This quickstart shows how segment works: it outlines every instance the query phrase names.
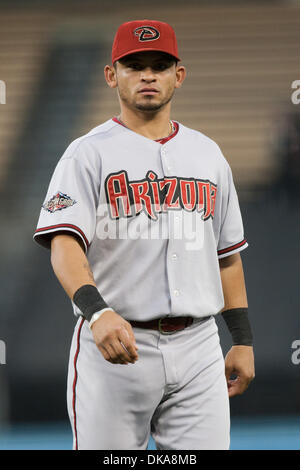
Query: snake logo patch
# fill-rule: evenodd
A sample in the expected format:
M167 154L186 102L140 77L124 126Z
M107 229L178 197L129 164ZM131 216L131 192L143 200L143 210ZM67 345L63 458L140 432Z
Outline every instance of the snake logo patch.
M43 209L51 213L67 208L74 205L76 202L75 200L71 199L68 195L61 192L57 192L50 200L43 204Z
M133 31L135 36L138 36L139 40L139 41L143 42L146 41L150 41L158 39L160 36L160 35L159 31L155 28L151 26L143 26L137 28Z

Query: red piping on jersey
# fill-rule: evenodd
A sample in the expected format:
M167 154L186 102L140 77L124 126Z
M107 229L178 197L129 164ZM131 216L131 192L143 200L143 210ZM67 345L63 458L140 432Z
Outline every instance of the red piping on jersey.
M59 225L54 225L40 228L35 231L35 235L48 230L52 230L58 228L71 228L77 231L83 238L86 244L86 245L88 249L89 244L88 239L80 228L74 225L70 224L57 224Z
M79 326L77 336L77 347L76 352L74 358L74 370L73 391L73 402L72 400L73 416L74 431L75 439L75 450L78 450L78 444L77 427L76 406L76 388L78 375L77 372L77 362L80 349L80 335L83 323L84 323L85 319L83 317L82 320Z
M117 117L113 117L112 120L117 123L121 125L126 128L128 127L124 125L126 124L124 124L120 121L119 121Z
M241 247L242 246L247 243L246 239L245 239L240 242L236 244L221 250L218 250L218 255L220 255L234 250Z
M164 144L168 141L170 140L177 135L179 129L179 125L176 121L172 121L173 124L175 128L174 132L170 135L164 138L156 140L156 142L158 142L162 144Z
M154 141L162 144L164 144L171 139L177 135L179 129L179 125L176 121L172 121L173 124L175 128L174 132L170 135L166 137L159 139L158 139ZM120 121L119 120L117 117L113 117L112 120L117 123L121 125L126 128L125 124Z

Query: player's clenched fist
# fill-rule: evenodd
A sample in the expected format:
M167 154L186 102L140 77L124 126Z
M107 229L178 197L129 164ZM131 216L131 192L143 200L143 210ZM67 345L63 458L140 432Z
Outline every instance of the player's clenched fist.
M230 398L237 395L241 395L248 387L251 381L255 378L255 373L253 347L251 346L239 345L235 345L230 349L225 358L225 373L227 381L228 393ZM231 381L231 375L236 375L235 379Z
M115 312L110 310L103 313L99 319L93 323L91 328L96 345L106 360L114 364L122 364L135 363L138 358L137 349L138 349L136 344L134 334L130 323Z

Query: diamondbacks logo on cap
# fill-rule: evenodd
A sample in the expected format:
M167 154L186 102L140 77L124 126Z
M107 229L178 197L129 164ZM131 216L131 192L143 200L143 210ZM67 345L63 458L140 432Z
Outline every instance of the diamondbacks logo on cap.
M61 210L74 205L76 202L75 200L71 199L68 195L61 192L57 192L53 197L42 206L45 210L51 213L53 213L59 210Z
M133 31L135 35L139 37L139 41L143 42L146 41L150 41L158 39L160 36L160 35L159 31L155 28L151 26L142 26L137 28Z

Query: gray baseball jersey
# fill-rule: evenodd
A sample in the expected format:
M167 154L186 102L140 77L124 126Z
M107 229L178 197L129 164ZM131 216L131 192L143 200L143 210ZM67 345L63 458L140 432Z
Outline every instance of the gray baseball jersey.
M248 245L244 237L242 219L231 170L218 145L205 135L175 122L175 131L169 138L153 141L128 129L115 118L95 128L85 135L72 142L58 163L50 183L34 237L38 243L49 247L49 233L66 230L77 235L82 240L98 288L106 303L126 319L144 321L165 316L179 316L188 315L199 318L217 314L224 306L218 259L245 249ZM73 305L75 315L81 312Z
M73 449L146 449L151 431L158 449L228 449L230 424L228 396L223 357L214 316L222 309L224 302L218 259L247 248L237 196L230 168L216 143L201 133L173 121L175 131L167 138L155 142L130 130L115 118L97 127L84 136L71 143L55 169L41 212L34 238L42 245L49 247L49 234L63 230L76 234L82 240L98 288L108 305L127 320L144 321L166 316L194 316L192 325L171 335L134 326L133 330L139 350L139 360L128 366L107 362L97 348L91 331L75 306L74 311L79 317L74 332L70 353L67 396L69 416L73 432Z

